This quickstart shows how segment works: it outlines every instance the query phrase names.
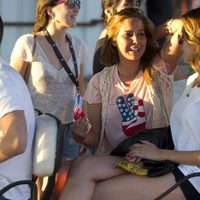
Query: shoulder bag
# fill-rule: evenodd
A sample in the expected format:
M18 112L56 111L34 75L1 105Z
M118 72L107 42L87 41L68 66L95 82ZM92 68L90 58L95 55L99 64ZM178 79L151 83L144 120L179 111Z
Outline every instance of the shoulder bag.
M164 149L174 149L174 146L170 128L169 126L167 127L148 129L146 129L139 131L131 137L126 139L119 144L113 151L112 149L111 155L113 155L123 157L128 153L130 146L131 146L136 143L140 143L141 140L146 140L154 144L159 148ZM143 160L139 163L131 163L124 159L123 159L116 162L115 166L118 167L122 168L130 173L140 175L146 175L150 177L154 177L163 175L169 172L173 171L177 164L167 160L161 161L157 161L146 159L141 159ZM158 92L162 105L165 109L166 114L168 113L167 112L162 95L162 94L159 88L157 88Z
M33 35L33 41L32 52L31 50L32 54L32 58L33 56L32 61L29 62L27 67L26 68L24 75L24 80L26 83L27 85L29 77L31 68L31 65L34 59L36 44L36 35Z

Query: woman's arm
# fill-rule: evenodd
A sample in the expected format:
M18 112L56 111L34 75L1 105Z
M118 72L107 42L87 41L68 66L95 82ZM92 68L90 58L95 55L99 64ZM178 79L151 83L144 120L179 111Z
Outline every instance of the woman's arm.
M93 144L93 147L97 147L98 144L100 140L101 128L101 116L102 104L100 103L98 104L89 104L88 107L88 118L91 125L91 131L86 138L84 142L84 144L88 144L89 145Z
M13 58L12 60L11 58L10 64L14 69L20 73L23 78L24 78L25 74L27 68L29 63L19 58Z
M165 150L161 150L161 160L163 156L164 160L169 160L175 162L179 164L194 165L200 166L200 151L181 151Z
M179 42L181 36L182 38L182 27L183 27L181 19L173 19L169 21L168 20L167 26L169 34L168 38L167 38L162 51L163 57L167 65L167 70L169 74L171 74L176 66L182 53L182 46Z
M2 132L2 134L0 138L0 163L20 154L24 153L27 143L27 129L26 122L24 114L24 111L17 110L19 111L15 111L5 114L0 120L0 129Z
M129 161L133 161L138 157L146 159L161 161L162 160L169 160L179 164L194 165L200 166L200 151L180 151L172 150L160 149L158 148L153 144L147 141L141 141L141 143L135 144L132 146L128 154L127 153L127 157Z
M85 145L88 147L93 147L91 148L97 147L98 144L100 139L101 129L101 103L97 104L88 104L88 117L89 121L85 118L80 118L74 122L73 126L72 127L73 137L76 141Z

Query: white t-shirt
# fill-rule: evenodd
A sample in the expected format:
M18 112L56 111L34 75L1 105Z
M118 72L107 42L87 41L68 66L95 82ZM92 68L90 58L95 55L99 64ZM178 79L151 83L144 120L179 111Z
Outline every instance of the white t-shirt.
M73 121L73 115L75 103L76 88L73 82L72 82L64 68L57 70L49 61L36 38L36 46L33 59L33 34L25 34L18 39L12 52L11 58L20 58L24 60L29 62L33 60L31 67L29 79L27 84L30 91L34 107L34 108L38 109L44 113L48 113L52 114L58 118L64 124L69 123ZM84 65L87 59L88 52L85 45L81 40L74 36L68 34L71 39L76 57L78 69L78 74L80 74L80 64ZM72 56L71 56L67 63L74 75L75 71Z
M32 144L34 135L35 127L35 118L32 104L30 95L28 90L23 80L20 75L0 58L0 118L6 114L13 111L19 110L23 110L25 115L28 131L28 141L25 153L21 154L10 159L4 162L0 163L0 189L7 185L13 182L21 180L27 180L32 178ZM29 186L20 186L12 189L3 195L8 199L17 200L27 200L30 196L30 191Z
M171 113L170 122L175 149L181 151L193 151L200 150L200 88L196 86L192 89L193 82L197 76L197 73L194 74L188 78L187 85L183 93L179 99L174 106ZM180 167L179 168L185 176L186 175L196 172L200 172L200 167L198 166L182 165L182 164L178 166ZM198 178L193 178L188 180L191 182L198 192L200 192L200 177L196 177Z

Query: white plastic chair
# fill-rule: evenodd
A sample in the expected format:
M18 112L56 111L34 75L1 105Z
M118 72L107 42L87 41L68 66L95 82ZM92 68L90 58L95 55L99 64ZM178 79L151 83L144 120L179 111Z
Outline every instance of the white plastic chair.
M37 187L35 181L38 177L48 177L48 181L47 185L43 194L42 200L47 200L50 198L55 182L55 177L60 165L61 159L62 146L63 136L63 132L61 124L59 120L54 116L50 114L40 114L40 112L36 111L36 127L33 145L33 180L22 180L12 183L0 190L0 195L3 195L7 191L12 188L21 185L28 184L31 189L31 195L30 200L37 200Z

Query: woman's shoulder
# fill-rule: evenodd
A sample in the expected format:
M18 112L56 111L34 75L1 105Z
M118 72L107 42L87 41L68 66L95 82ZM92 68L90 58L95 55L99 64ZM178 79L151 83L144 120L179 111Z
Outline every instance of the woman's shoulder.
M70 37L68 38L71 38L73 45L84 46L86 46L84 41L76 36L71 34L66 34Z
M77 55L79 55L79 57L80 57L82 61L80 62L85 63L88 57L89 53L88 49L84 41L76 36L71 34L67 34L67 36L71 39L73 47L74 50Z
M110 66L103 67L105 68L100 72L102 74L103 76L103 74L107 76L110 76L113 72L117 70L117 64Z
M16 42L18 45L24 45L22 46L32 47L34 40L34 35L29 33L25 34L24 34L19 37Z
M30 33L27 33L22 35L17 39L23 41L27 43L29 43L33 41L34 37L34 35Z
M104 80L108 78L106 77L109 77L113 69L113 67L105 67L103 70L97 73L91 77L90 81L100 82L100 80Z
M187 85L189 85L194 82L197 77L198 77L198 73L197 72L193 74L188 77L187 81Z
M94 85L99 85L106 84L111 80L110 77L112 73L113 69L113 67L106 67L101 71L92 76L89 82L93 84Z
M99 78L100 84L103 88L105 85L109 85L113 80L114 73L117 69L117 65L112 65L114 66L105 67L102 71L97 74L99 74Z

